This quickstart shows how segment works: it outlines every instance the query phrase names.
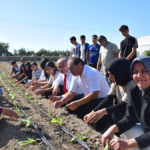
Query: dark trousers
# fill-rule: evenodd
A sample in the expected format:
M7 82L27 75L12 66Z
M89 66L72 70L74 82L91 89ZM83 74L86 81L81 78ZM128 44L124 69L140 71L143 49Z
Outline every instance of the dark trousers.
M89 64L90 67L97 69L97 64Z
M58 97L59 96L63 95L63 85L59 85L60 93L58 93ZM50 97L52 94L52 92L44 92L45 97L47 100L49 95Z

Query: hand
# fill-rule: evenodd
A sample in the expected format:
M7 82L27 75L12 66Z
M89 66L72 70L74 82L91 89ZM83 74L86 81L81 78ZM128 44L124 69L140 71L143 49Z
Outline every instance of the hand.
M73 102L72 102L69 104L65 106L67 107L71 110L74 110L78 108L79 106L77 101Z
M31 85L31 86L28 87L29 89L33 91L33 89L34 91L36 87L35 87Z
M56 101L54 104L54 108L59 108L62 104L62 102L60 101Z
M15 84L19 85L21 82L20 81Z
M109 144L112 145L110 146L114 148L114 150L122 150L130 148L129 145L129 140L117 138L112 140L111 140Z
M35 90L34 92L37 96L41 94L42 92L42 90L40 89Z
M12 79L13 78L10 74L9 78Z
M32 84L32 86L38 86L38 82L36 81L35 80Z
M105 147L106 143L107 138L110 142L111 141L114 135L114 133L118 132L118 127L115 125L114 125L110 127L103 135L101 139L101 141L104 147Z
M60 100L60 96L47 96L50 98L47 98L51 101L49 102L55 102Z
M13 119L13 120L18 119L19 116L11 109L9 108L2 108L2 113L8 116Z
M97 66L97 70L100 71L100 66Z
M30 86L26 84L25 83L24 87L27 88Z
M94 112L93 110L91 114L90 112L90 115L88 117L87 123L95 123L99 120L106 114L107 114L107 113L106 109L104 109Z
M88 122L89 117L93 111L92 112L84 116L84 120L87 124Z
M17 80L12 83L17 83L19 81Z
M52 93L52 95L56 95L54 96L58 95L59 92L60 94L60 90L58 85L56 85L53 90Z

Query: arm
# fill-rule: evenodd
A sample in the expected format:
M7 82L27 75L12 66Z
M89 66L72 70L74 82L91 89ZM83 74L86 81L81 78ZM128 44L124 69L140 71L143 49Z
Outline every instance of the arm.
M86 54L87 66L89 63L89 59L90 55L89 57L89 52L87 52Z
M13 74L13 71L11 71L10 76Z
M100 69L101 59L101 55L99 55L97 66L97 70L99 71Z
M19 84L22 82L23 82L29 78L27 76L21 80L16 83Z
M115 52L114 54L115 58L118 58L119 54L119 52Z
M132 51L126 58L128 60L130 60L136 53L136 47L134 47L133 46Z
M20 76L21 73L19 72L11 77L15 78L17 77Z
M120 51L119 54L119 58L122 58L122 51Z

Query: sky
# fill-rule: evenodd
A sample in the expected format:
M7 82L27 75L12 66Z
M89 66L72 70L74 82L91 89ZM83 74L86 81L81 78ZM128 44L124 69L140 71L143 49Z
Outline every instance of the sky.
M25 0L0 0L1 7L0 12L0 42L9 43L9 51L13 52L14 49L25 48L29 50L33 50L36 52L42 48L49 50L70 50L71 46L72 46L69 39L71 36L75 36L77 38L77 42L80 43L80 35L86 35L86 42L92 45L91 38L94 33L99 36L104 35L111 42L117 44L120 48L120 43L124 38L119 31L120 25L128 25L130 31L130 35L138 38L150 35L150 25L149 12L150 0L128 0L124 1L116 0L74 0Z

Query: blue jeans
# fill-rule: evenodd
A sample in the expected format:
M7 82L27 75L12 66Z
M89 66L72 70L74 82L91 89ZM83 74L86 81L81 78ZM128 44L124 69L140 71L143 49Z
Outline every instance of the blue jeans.
M2 95L2 89L0 87L0 95Z

